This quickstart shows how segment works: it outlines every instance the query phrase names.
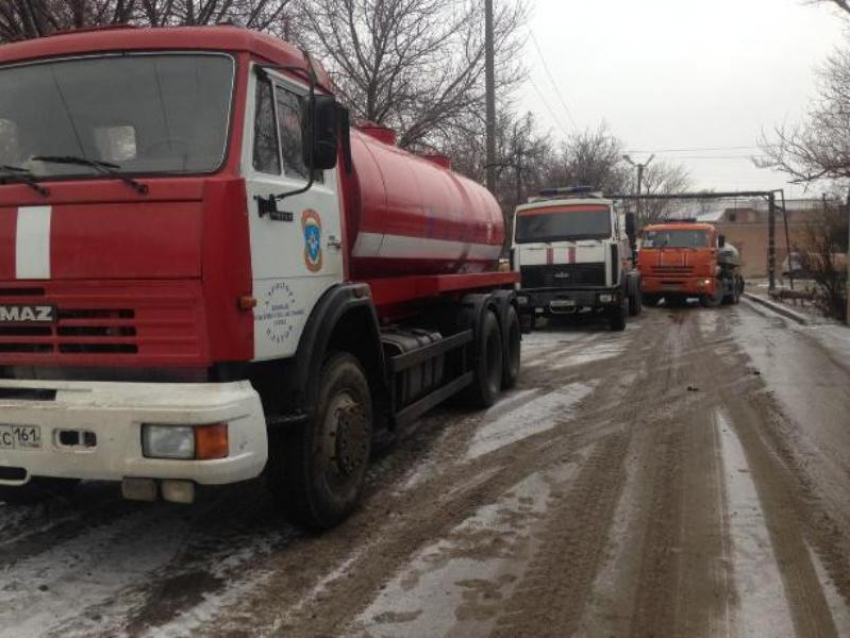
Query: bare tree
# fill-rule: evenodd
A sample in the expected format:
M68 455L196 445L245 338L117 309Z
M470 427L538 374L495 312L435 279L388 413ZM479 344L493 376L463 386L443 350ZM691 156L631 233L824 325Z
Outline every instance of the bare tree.
M656 161L646 167L643 174L642 193L652 195L667 195L689 191L692 184L690 176L686 168L681 165L663 161ZM638 223L639 227L665 220L669 217L682 216L678 214L683 204L674 200L643 200L639 209ZM636 191L633 181L631 181L630 191ZM634 172L631 179L635 180Z
M356 117L392 127L399 131L399 145L405 147L450 136L456 127L462 127L469 113L483 109L484 40L483 3L471 0L299 0L301 42L327 63L340 96L352 109ZM521 44L518 31L525 18L525 8L521 1L501 2L495 19L497 56L502 88L513 85L519 77L516 61Z
M278 30L283 23L284 10L291 0L1 0L0 5L0 42L22 40L40 37L64 30L121 24L135 24L151 26L203 25L233 21L248 27L263 30Z
M606 125L602 124L595 130L589 129L571 136L560 146L558 161L550 170L547 177L552 186L573 186L580 185L589 186L608 193L623 192L628 189L630 170L624 165L623 158L624 146L621 140L612 134Z
M800 267L811 276L818 290L814 300L822 312L827 316L842 320L846 320L847 304L847 265L841 261L843 256L846 260L848 245L848 217L846 207L829 204L825 200L823 211L805 224L802 230L801 237L796 241L793 249L799 256Z
M810 0L807 4L824 4L831 5L838 8L845 13L850 14L850 0Z

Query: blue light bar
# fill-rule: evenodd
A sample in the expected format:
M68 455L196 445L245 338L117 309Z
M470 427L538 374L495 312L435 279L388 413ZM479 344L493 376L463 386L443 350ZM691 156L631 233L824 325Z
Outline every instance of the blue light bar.
M581 194L592 193L595 189L591 186L582 185L582 186L561 187L555 188L544 188L539 191L539 196L553 196L558 195Z

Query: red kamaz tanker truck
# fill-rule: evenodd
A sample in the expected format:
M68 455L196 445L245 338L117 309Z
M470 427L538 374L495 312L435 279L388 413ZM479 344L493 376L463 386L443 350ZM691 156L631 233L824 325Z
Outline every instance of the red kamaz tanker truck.
M41 499L85 479L120 482L125 498L193 502L196 486L229 484L264 475L278 503L297 520L320 529L340 522L355 506L361 493L374 428L402 426L455 394L480 407L492 404L501 390L517 383L520 360L520 330L513 291L518 276L497 270L505 230L499 206L484 188L448 170L445 157L416 157L397 148L391 131L377 126L351 127L323 69L298 49L273 38L234 27L164 29L114 29L72 33L0 47L0 500L12 503Z

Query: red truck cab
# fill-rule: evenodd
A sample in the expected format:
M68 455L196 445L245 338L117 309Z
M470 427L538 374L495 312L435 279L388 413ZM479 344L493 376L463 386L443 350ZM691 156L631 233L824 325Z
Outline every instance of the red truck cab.
M484 187L450 171L445 164L399 150L387 130L352 128L321 65L299 49L270 36L233 26L159 29L117 28L65 34L0 46L0 501L25 500L84 478L120 482L127 498L192 502L196 485L228 484L264 475L288 512L309 525L325 528L342 520L356 504L363 485L374 422L395 428L462 390L480 405L491 404L518 376L520 330L513 289L517 276L496 270L504 239L504 223L497 203Z

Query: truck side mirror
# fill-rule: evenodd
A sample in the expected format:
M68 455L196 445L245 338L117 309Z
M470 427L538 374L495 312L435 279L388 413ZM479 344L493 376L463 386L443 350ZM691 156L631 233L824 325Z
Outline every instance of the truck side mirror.
M724 248L726 244L726 239L725 235L720 234L718 237L718 245L720 249Z
M304 164L318 170L327 170L332 169L337 165L338 149L338 141L337 137L340 124L340 109L335 99L329 96L321 95L316 95L312 102L312 110L308 101L308 111L303 119L302 139L304 140L303 148Z

